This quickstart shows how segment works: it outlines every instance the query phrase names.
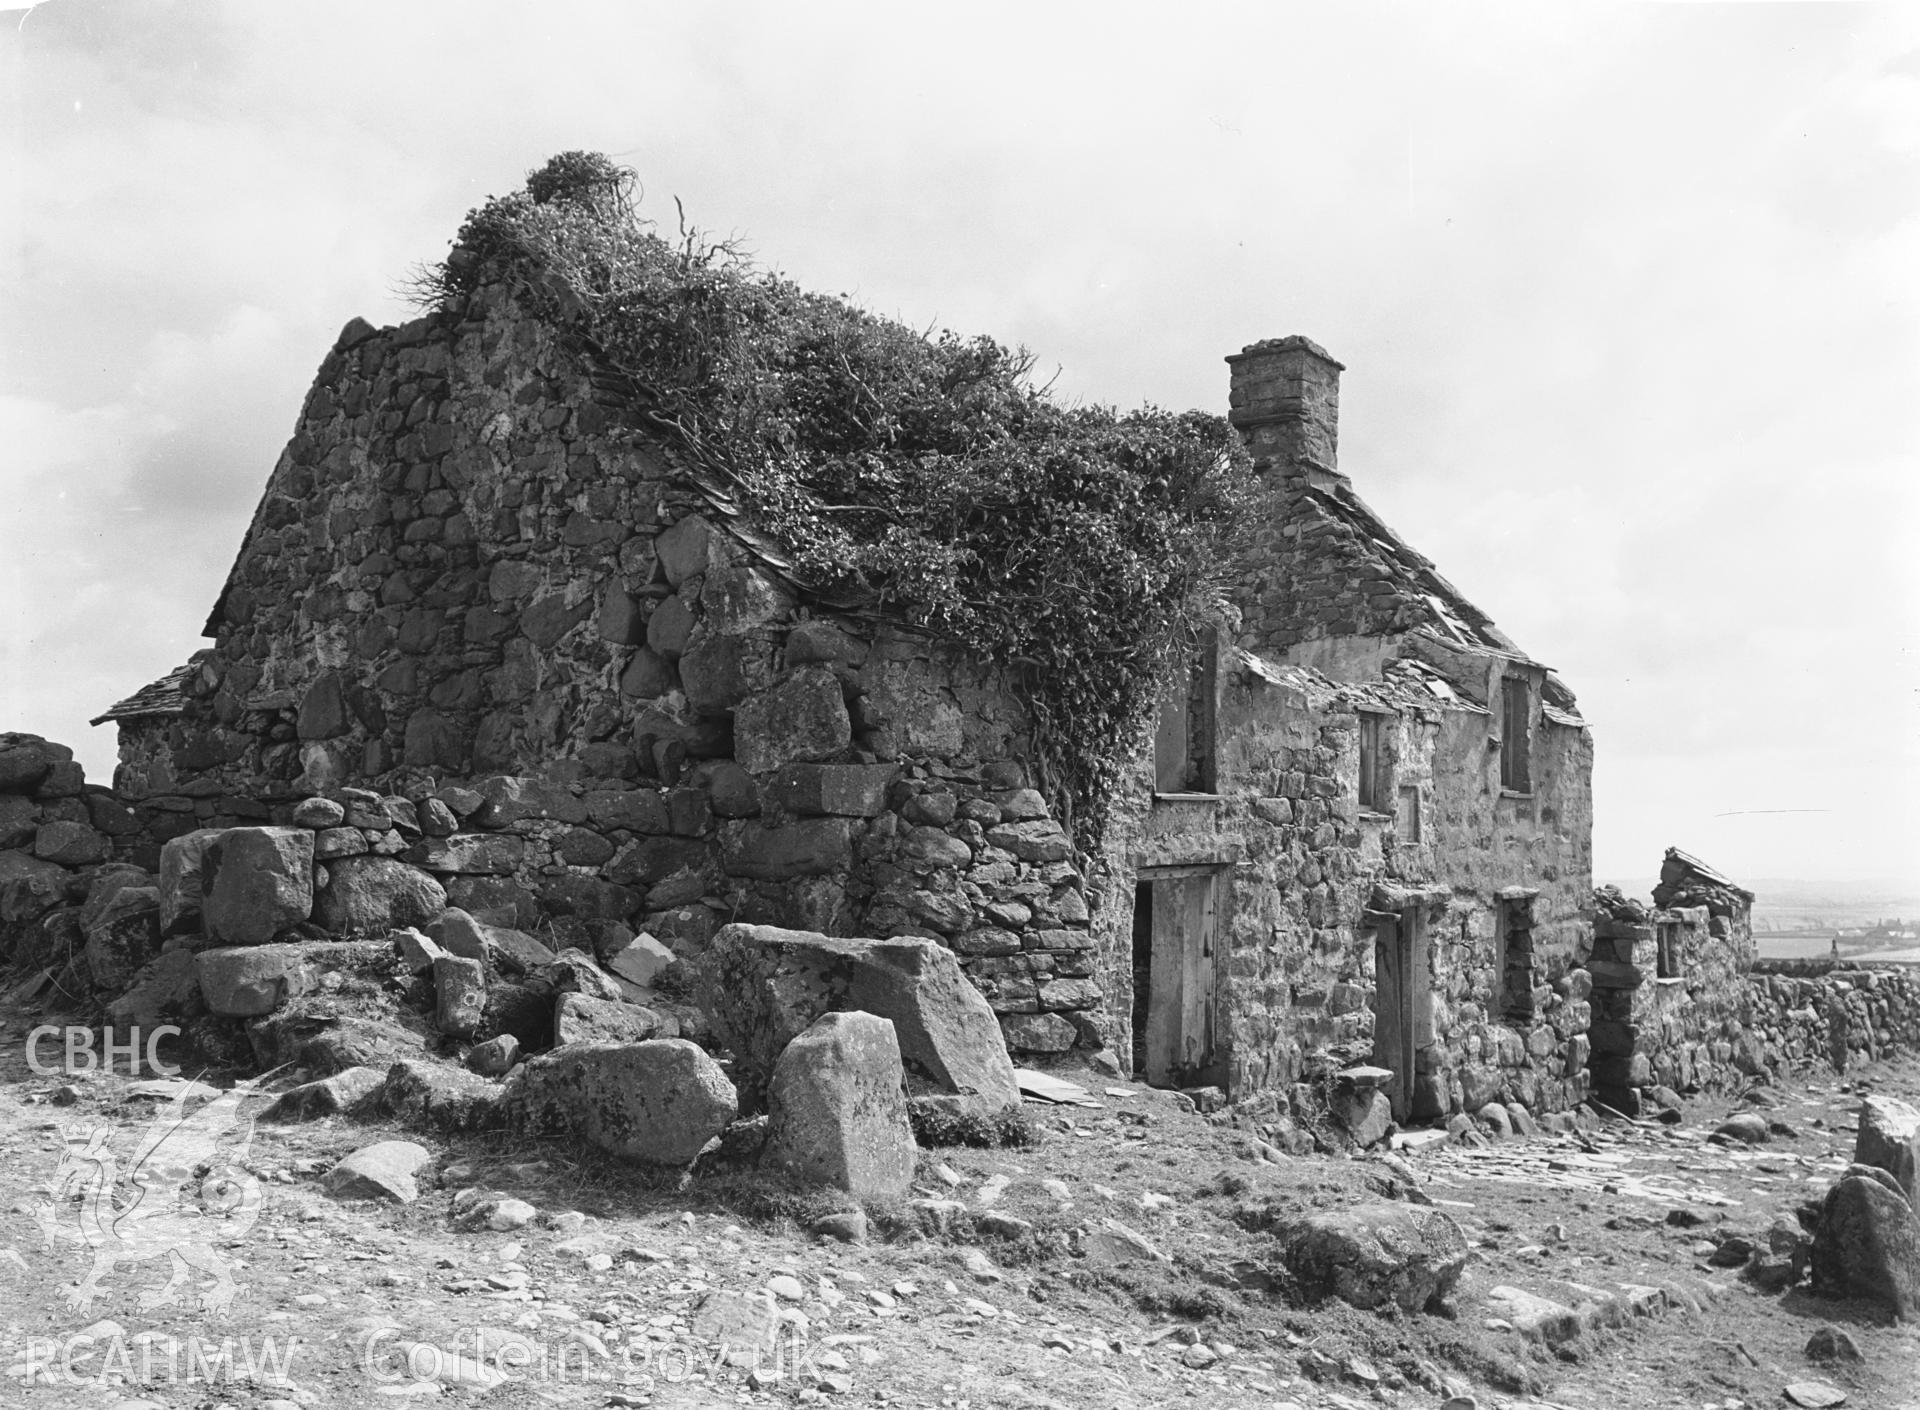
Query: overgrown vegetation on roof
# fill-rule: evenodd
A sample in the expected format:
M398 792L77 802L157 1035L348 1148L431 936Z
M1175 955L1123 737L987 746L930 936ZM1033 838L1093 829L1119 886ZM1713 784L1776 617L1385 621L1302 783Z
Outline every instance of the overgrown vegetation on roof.
M736 484L756 524L788 548L800 579L836 594L851 591L1010 672L1036 719L1044 785L1084 846L1096 842L1121 764L1152 708L1159 674L1221 606L1219 573L1244 514L1251 474L1237 437L1220 416L1062 404L1032 383L1032 357L982 336L927 335L759 269L733 246L685 230L668 240L634 211L634 174L598 154L567 152L530 174L523 191L493 199L469 215L445 264L427 274L426 297L446 305L501 277L518 280L543 312L586 333L602 358L635 382L655 422L670 428L697 460Z

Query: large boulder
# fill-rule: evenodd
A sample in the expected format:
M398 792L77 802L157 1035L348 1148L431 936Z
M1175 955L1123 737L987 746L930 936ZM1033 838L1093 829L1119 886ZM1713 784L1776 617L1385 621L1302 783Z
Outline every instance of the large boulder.
M11 925L36 919L65 899L67 886L72 874L57 864L37 858L22 850L0 851L0 925Z
M962 972L954 953L928 938L846 939L766 926L731 924L718 931L696 964L696 1003L711 1019L714 1032L736 1056L743 1098L750 1109L759 1107L781 1053L823 1013L861 1010L893 1022L911 1096L931 1096L978 1115L990 1116L1019 1107L1020 1097L1001 1030L991 1008Z
M565 992L556 1000L554 1012L554 1041L557 1046L586 1043L635 1043L661 1035L663 1025L660 1014L647 1007L579 992Z
M1438 1307L1457 1282L1469 1258L1469 1247L1458 1225L1446 1214L1433 1208L1403 1203L1378 1203L1307 1215L1279 1229L1283 1260L1292 1276L1309 1296L1333 1295L1359 1308L1372 1309L1390 1302L1409 1312Z
M777 1062L768 1092L769 1136L763 1160L807 1183L837 1187L864 1201L905 1199L914 1172L915 1146L903 1084L904 1072L893 1023L863 1011L825 1014L789 1044Z
M306 829L289 827L246 827L226 830L206 844L201 861L202 912L205 931L217 946L263 945L284 929L307 919L313 910L313 834Z
M163 933L170 935L198 928L202 917L205 854L210 844L222 834L220 829L198 829L167 841L162 845L159 868L160 921Z
M534 1132L567 1135L623 1159L661 1166L686 1166L739 1114L735 1089L717 1063L697 1045L684 1039L659 1039L630 1044L573 1045L521 1063L508 1078L503 1098L510 1122Z
M329 933L353 936L387 932L395 928L424 925L433 920L446 907L446 893L439 881L421 870L389 857L363 855L337 859L327 864L328 882L315 899L314 918Z
M1811 1265L1815 1289L1886 1303L1902 1318L1920 1314L1920 1218L1890 1179L1881 1180L1864 1173L1845 1175L1828 1190L1814 1228Z
M1854 1162L1877 1167L1892 1175L1910 1203L1920 1209L1920 1115L1920 1109L1895 1099L1882 1096L1867 1096L1859 1111Z
M7 732L0 734L0 793L30 794L40 788L57 765L73 761L71 748L31 734Z

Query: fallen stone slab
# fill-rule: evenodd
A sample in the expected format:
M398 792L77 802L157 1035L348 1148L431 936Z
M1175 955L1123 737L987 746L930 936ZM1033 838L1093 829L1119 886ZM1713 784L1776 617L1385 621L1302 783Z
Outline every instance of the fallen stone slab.
M307 919L313 910L313 834L306 829L289 827L244 827L225 830L207 843L201 857L202 918L207 936L218 946L261 945L288 927Z
M688 1165L738 1114L737 1094L722 1068L700 1046L683 1039L656 1039L630 1044L576 1044L520 1063L509 1076L504 1091L505 1110L511 1123L534 1132L570 1136L623 1159L663 1166Z
M1285 1265L1304 1290L1315 1296L1331 1295L1368 1310L1390 1302L1409 1312L1438 1307L1455 1286L1469 1258L1468 1244L1455 1221L1435 1208L1409 1204L1379 1203L1311 1214L1276 1229Z
M567 992L560 995L554 1006L554 1042L556 1046L599 1043L634 1043L661 1036L662 1019L653 1009L619 1000L594 997L580 992Z
M863 1201L905 1199L911 1185L916 1151L903 1084L904 1070L892 1022L857 1010L822 1015L780 1055L768 1091L770 1126L763 1161L805 1183L838 1188Z
M1920 1312L1920 1219L1901 1193L1885 1184L1861 1175L1847 1175L1828 1190L1815 1225L1811 1257L1814 1288L1891 1305L1897 1316L1910 1317Z
M731 924L718 931L696 964L696 1003L711 1019L714 1033L735 1054L743 1098L751 1109L759 1108L781 1052L824 1013L859 1009L893 1022L912 1097L946 1101L963 1111L990 1117L1019 1108L1020 1099L1001 1029L991 1008L966 977L952 951L930 939L844 939L774 927Z
M1891 1174L1911 1205L1920 1208L1920 1109L1893 1098L1873 1094L1863 1100L1858 1118L1854 1162L1879 1168Z
M270 1121L303 1121L346 1112L382 1086L385 1076L375 1068L353 1067L327 1077L299 1085L283 1093L261 1113L260 1119Z
M382 1198L404 1203L414 1203L419 1193L414 1175L430 1160L430 1152L416 1143L404 1141L383 1141L357 1150L330 1169L323 1178L323 1184L329 1193L341 1198Z

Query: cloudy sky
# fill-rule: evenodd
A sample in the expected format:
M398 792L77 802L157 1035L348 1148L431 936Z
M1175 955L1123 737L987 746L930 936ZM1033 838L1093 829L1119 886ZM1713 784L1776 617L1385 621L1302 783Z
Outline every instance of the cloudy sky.
M742 235L765 263L880 312L1029 345L1075 398L1225 409L1225 354L1259 338L1304 331L1345 361L1341 463L1364 495L1579 696L1596 734L1597 871L1650 880L1663 846L1677 843L1744 877L1917 877L1920 864L1920 8L1891 5L1024 4L280 3L53 0L0 16L0 725L70 741L97 778L111 772L112 734L85 719L187 657L319 359L348 317L401 321L408 268L441 255L465 211L561 148L599 148L639 170L648 212Z

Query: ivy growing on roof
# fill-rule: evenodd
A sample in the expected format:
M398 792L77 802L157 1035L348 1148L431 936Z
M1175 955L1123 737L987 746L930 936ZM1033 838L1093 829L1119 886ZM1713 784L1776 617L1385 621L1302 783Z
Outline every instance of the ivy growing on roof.
M519 280L543 312L587 334L602 359L632 381L641 412L676 436L692 457L736 484L754 522L789 551L797 578L838 599L853 594L1004 669L1025 699L1036 725L1043 785L1083 846L1096 845L1114 789L1169 663L1221 609L1221 570L1245 521L1251 474L1238 438L1220 416L1064 404L1032 381L1033 357L985 337L922 333L756 267L735 245L680 228L673 239L636 215L634 174L598 154L566 152L530 174L522 191L492 199L469 215L446 262L424 277L424 296L445 306L502 277Z

